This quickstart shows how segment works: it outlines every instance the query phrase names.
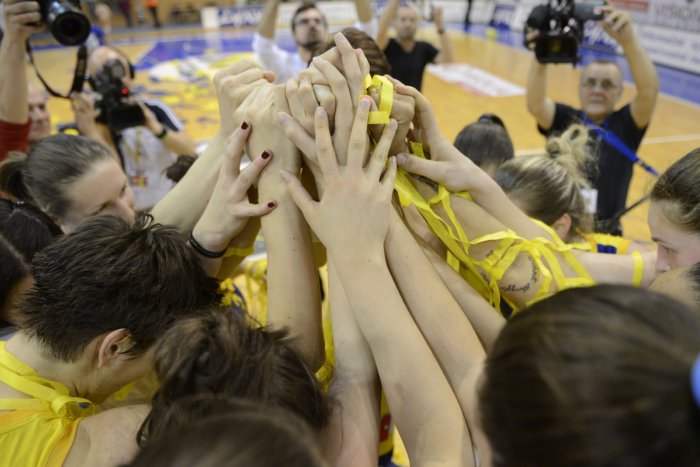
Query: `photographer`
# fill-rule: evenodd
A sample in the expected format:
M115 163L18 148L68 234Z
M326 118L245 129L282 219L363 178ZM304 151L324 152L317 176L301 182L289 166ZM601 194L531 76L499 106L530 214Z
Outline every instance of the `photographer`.
M28 83L25 62L25 43L31 34L44 30L38 1L5 0L3 13L5 26L4 38L0 47L0 111L0 162L11 151L27 152L34 143L50 135L51 129L49 112L47 107L48 93L43 89ZM83 131L85 135L104 143L94 123L76 111L76 121L84 120ZM86 105L83 112L91 113L92 109Z
M33 1L4 0L4 21L5 27L3 40L0 46L0 110L0 160L4 159L8 151L14 150L26 152L30 133L38 133L32 131L33 123L30 119L28 101L30 93L27 84L27 78L24 60L25 48L25 41L31 34L42 30L44 26L35 26L42 21L38 3ZM45 107L46 96L32 90L32 98L37 109Z
M636 152L650 122L659 89L659 81L653 64L641 45L639 39L635 33L628 14L611 6L599 7L604 15L602 25L606 33L622 46L636 86L636 94L633 100L618 110L614 109L623 92L623 78L621 69L613 61L593 61L582 69L579 88L581 110L556 102L546 96L547 81L546 74L547 66L534 60L527 79L527 108L537 121L539 131L546 136L560 133L573 123L586 122L590 128L592 123L617 137L630 151ZM601 138L593 133L592 138L598 138L598 154L599 158L597 174L591 180L594 188L598 189L597 206L598 221L609 226L608 232L621 233L619 221L614 215L624 209L634 163L615 147L610 142L610 138ZM527 35L531 41L538 33L530 30Z
M140 108L139 119L136 125L131 124L124 128L118 127L116 123L108 120L98 120L98 125L121 157L123 166L136 197L136 209L152 208L175 184L166 175L166 170L176 162L178 155L194 155L196 151L194 142L185 132L182 124L169 107L158 101L135 96L134 100ZM131 94L133 74L133 68L124 54L112 47L106 46L96 49L90 56L88 62L88 72L94 84L107 68L121 65L121 77L116 78ZM111 96L101 95L103 101ZM83 100L77 104L82 105ZM96 89L98 93L103 91Z

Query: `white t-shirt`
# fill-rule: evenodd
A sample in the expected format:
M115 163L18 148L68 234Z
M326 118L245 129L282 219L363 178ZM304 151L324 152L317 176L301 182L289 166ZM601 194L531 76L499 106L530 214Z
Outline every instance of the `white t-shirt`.
M166 177L165 170L177 160L177 155L166 148L161 140L144 127L133 127L122 131L119 143L119 148L124 164L124 169L135 196L135 208L138 210L152 207L165 196L175 183ZM157 101L145 99L144 102L156 116L159 121L171 131L183 131L183 125L169 107Z

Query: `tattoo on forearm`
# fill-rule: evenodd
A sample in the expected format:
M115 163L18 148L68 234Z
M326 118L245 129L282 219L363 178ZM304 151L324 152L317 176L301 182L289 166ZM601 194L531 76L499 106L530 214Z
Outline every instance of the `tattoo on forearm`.
M529 281L523 285L517 286L514 284L510 284L502 288L502 292L524 293L530 290L532 284L537 283L537 268L535 263L533 259L528 256L527 258L530 263L531 267L531 276Z

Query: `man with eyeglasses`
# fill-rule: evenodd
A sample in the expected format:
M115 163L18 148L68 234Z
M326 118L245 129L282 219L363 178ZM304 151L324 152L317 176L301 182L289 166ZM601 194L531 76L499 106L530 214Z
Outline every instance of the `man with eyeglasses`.
M590 177L593 186L597 191L597 216L599 229L618 234L622 233L617 215L625 209L627 194L632 175L634 162L625 153L635 155L651 119L659 89L659 82L653 63L643 48L634 30L628 14L611 6L601 7L604 14L602 25L607 34L622 46L636 87L636 96L619 110L614 109L623 92L623 74L618 64L612 61L596 60L586 65L581 72L579 91L581 109L577 110L564 104L556 102L546 96L546 65L533 61L527 80L527 108L537 121L539 132L546 136L560 133L573 123L585 123L591 130L591 137L594 142L593 150L598 156L598 168Z
M285 82L290 78L297 77L299 73L306 68L313 55L314 48L327 39L328 31L327 19L316 4L309 2L301 4L293 14L291 22L291 32L296 45L296 52L285 51L275 44L274 38L280 0L267 0L259 23L252 42L252 49L257 55L263 69L274 71L276 75L276 82ZM373 21L373 14L369 0L356 0L356 9L359 22L354 26L374 38L376 26Z

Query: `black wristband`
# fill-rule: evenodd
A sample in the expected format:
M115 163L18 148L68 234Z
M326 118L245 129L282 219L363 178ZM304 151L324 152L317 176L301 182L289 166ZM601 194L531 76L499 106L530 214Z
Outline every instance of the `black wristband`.
M438 30L437 28L437 33L440 34L440 35L445 33L445 29L443 28L439 28Z
M164 125L162 125L162 130L159 134L155 135L158 139L162 139L167 135L168 131L167 127Z
M227 250L227 248L219 252L215 252L208 250L199 244L193 236L192 231L189 236L189 242L191 247L200 255L205 257L214 259L223 257Z

